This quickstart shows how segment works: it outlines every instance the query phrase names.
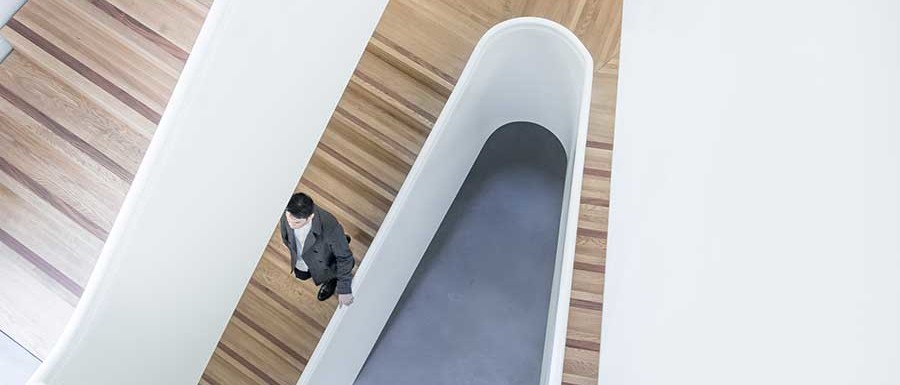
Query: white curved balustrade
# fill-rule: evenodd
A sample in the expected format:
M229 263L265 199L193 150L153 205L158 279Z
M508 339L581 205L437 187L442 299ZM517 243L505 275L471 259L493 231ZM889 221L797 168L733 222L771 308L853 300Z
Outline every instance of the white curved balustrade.
M558 24L539 18L518 18L501 23L489 30L479 42L367 253L356 275L354 292L357 298L351 307L338 310L328 326L299 383L305 385L349 385L353 383L406 287L486 140L496 129L510 122L531 122L544 127L553 133L565 149L567 159L565 184L558 245L545 341L541 384L557 384L561 382L565 341L590 100L593 63L588 51L572 33Z

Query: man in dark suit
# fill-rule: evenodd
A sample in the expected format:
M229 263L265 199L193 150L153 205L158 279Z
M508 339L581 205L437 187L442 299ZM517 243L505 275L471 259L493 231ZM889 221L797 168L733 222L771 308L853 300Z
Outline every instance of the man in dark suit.
M301 280L312 278L314 283L320 286L317 298L320 302L329 299L336 291L338 294L339 305L348 306L353 302L353 296L351 292L352 272L355 262L349 246L349 236L345 235L343 228L332 214L315 205L312 199L304 193L296 193L290 198L280 224L282 240L290 251L292 271L295 277Z

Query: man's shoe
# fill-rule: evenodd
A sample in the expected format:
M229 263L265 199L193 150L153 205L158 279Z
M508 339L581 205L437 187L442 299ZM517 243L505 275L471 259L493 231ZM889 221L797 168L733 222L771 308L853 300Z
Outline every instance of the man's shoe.
M335 293L336 289L337 279L333 279L321 285L317 297L318 301L324 301L331 297Z
M296 278L302 281L309 280L307 279L311 278L311 274L307 271L302 271L298 269L294 268L293 271Z

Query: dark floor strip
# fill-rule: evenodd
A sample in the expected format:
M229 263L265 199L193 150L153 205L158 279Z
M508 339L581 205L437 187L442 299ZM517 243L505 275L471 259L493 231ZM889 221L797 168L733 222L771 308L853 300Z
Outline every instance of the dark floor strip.
M601 273L605 273L605 266L603 265L592 264L583 262L576 261L574 264L574 269L581 270Z
M8 175L26 187L36 195L64 214L64 215L101 240L105 240L108 236L108 232L68 204L56 196L9 162L0 155L0 170Z
M145 38L158 46L176 58L185 61L188 57L188 53L170 41L128 14L105 0L89 0L93 5L136 32Z
M27 27L16 19L14 17L6 24L12 29L48 53L80 74L155 124L159 124L161 115L148 106L119 87L66 52Z
M351 247L355 242L361 244L363 248L368 249L373 241L373 236L370 235L364 232L360 232L357 234L349 234L354 237L351 243ZM364 257L364 254L360 256L354 256L361 261Z
M222 385L217 381L215 380L205 372L204 372L201 377L201 379L211 385Z
M355 72L354 70L354 75L358 77L365 82L370 84L377 89L387 95L401 103L407 108L411 110L425 118L433 124L436 120L436 116L435 116L417 105L404 98L399 94L388 88L371 77L361 71L358 66Z
M587 204L597 206L605 207L609 207L610 202L606 199L598 198L592 198L582 197L581 202L583 204Z
M589 140L588 142L587 140L587 147L600 149L611 150L612 150L613 147L612 143L608 143L597 141L593 141Z
M0 228L0 242L4 243L11 249L27 260L66 289L77 297L81 296L83 292L83 288L70 278L45 260L36 253L20 242L4 230Z
M352 207L346 204L342 201L338 199L331 194L308 179L305 179L300 182L306 185L317 194L323 198L331 202L356 218L356 219L365 224L375 231L379 228L378 224L371 220L366 216L360 213Z
M592 342L573 339L566 339L566 346L569 347L584 350L599 352L600 344L597 342Z
M220 341L218 345L218 348L255 374L260 379L261 379L270 385L280 385L276 380L242 356Z
M336 109L336 113L349 120L362 129L371 135L376 136L382 141L388 144L395 151L401 152L408 158L414 160L417 155L402 145L358 117L354 115L339 105ZM411 164L404 161L403 162L409 166Z
M373 37L381 41L412 61L421 66L429 70L451 84L455 84L457 81L453 76L444 72L435 66L394 42L376 31L373 35Z
M84 153L117 176L130 184L133 181L134 175L96 148L36 108L4 86L0 85L0 95L33 119Z
M397 190L369 172L323 142L319 142L318 148L327 153L354 171L377 185L394 196L397 194ZM382 204L388 207L391 205L391 202L384 199L379 195L376 199L380 200Z
M572 298L570 301L570 306L584 309L591 310L602 311L602 303L598 302L579 299Z
M584 170L584 174L594 176L608 178L611 176L611 172L607 170L603 170L585 167Z
M246 315L239 311L235 311L234 316L236 318L261 335L268 341L292 357L304 366L308 364L308 359L279 339L270 333Z
M577 231L577 235L598 238L602 239L606 239L608 233L605 231L596 230L584 228L579 227Z

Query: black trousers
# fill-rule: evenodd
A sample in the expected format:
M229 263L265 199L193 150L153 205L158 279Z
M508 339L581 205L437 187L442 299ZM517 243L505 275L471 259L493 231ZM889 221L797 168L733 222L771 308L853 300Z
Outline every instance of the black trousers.
M293 267L293 272L296 278L302 281L303 281L307 280L311 278L311 274L307 271L301 271L296 268L296 266ZM348 244L350 243L352 238L349 235L345 234ZM355 259L354 261L354 266L355 264ZM336 280L336 277L335 279L332 280Z

